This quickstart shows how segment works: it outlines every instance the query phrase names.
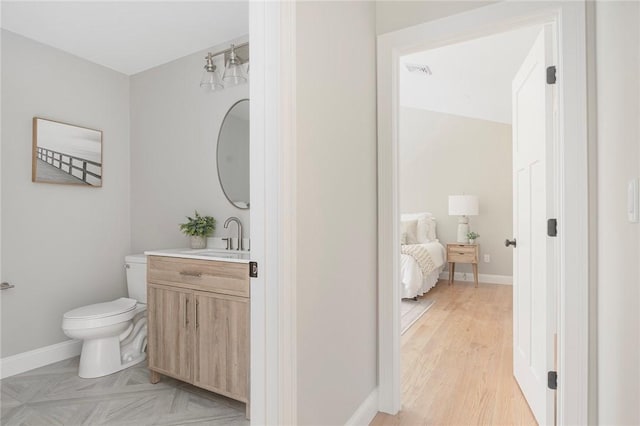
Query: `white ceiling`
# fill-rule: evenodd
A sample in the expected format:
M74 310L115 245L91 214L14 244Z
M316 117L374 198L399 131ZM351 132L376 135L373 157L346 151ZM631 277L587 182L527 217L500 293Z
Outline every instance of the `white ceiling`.
M171 2L60 2L2 1L2 28L97 63L128 75L134 74L150 68L248 34L248 1Z
M504 123L511 123L511 81L540 31L542 27L532 27L481 38L400 57L400 105L404 106ZM427 65L432 70L432 75L428 76L421 73L412 73L407 70L405 64Z

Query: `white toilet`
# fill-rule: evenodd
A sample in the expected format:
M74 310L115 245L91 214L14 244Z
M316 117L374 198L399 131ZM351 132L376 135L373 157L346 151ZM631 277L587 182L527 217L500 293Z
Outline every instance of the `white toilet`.
M83 378L94 378L108 375L138 363L146 359L147 331L146 306L146 255L127 255L125 262L129 298L121 298L108 302L89 305L72 310L64 314L62 328L65 334L70 338L83 340L79 369L79 376Z

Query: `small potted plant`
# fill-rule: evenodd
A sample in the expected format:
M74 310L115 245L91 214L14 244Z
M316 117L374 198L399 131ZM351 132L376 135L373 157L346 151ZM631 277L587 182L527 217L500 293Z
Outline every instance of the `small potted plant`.
M190 236L190 242L191 248L198 249L206 248L206 238L214 232L216 223L215 219L210 216L202 216L195 210L195 217L187 217L188 221L185 223L179 225L180 229L185 235Z
M475 244L475 240L480 237L480 234L476 234L478 233L471 231L466 234L466 235L469 241L469 244Z

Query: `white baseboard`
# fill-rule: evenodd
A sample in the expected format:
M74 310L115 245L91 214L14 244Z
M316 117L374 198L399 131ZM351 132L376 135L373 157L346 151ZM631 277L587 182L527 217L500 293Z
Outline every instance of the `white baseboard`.
M485 283L496 284L513 285L513 277L511 276L498 275L486 274L479 274L478 277L479 282ZM473 273L471 272L463 273L457 271L454 275L454 281L460 281L473 282L474 280ZM448 271L445 271L440 274L440 279L448 280L449 276Z
M378 389L377 386L356 410L349 420L345 424L345 426L368 426L378 412Z
M14 355L0 359L0 379L13 376L21 373L70 358L80 355L82 346L82 340L70 340Z

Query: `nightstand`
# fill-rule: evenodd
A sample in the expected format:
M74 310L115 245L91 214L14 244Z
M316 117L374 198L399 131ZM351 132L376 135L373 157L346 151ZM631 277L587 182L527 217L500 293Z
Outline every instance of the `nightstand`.
M456 243L452 244L447 244L447 261L449 265L449 285L453 284L455 271L455 263L463 263L472 264L475 283L475 287L478 287L478 268L479 248L479 244L473 244Z

